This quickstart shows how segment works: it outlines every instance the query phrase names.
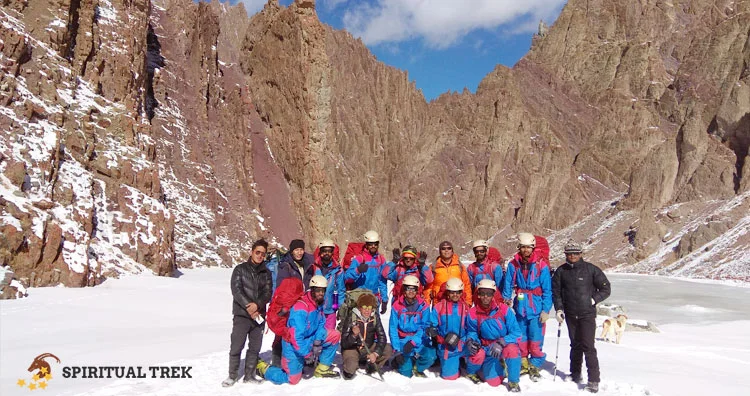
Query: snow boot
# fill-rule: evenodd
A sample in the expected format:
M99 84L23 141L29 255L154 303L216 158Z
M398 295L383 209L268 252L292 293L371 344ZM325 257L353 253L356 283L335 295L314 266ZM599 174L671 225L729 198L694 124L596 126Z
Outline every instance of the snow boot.
M343 371L342 373L345 380L351 380L355 378L356 377L356 373L350 373L352 374L345 372L347 371Z
M256 375L261 378L265 378L265 374L269 366L265 361L261 360L260 359L256 365Z
M231 377L227 377L221 384L222 384L222 387L230 387L234 385L237 381L236 379Z
M508 386L508 391L511 392L516 393L521 392L521 390L519 384L514 382L509 382L507 388Z
M579 374L571 373L569 377L571 381L579 384L582 382L582 378L581 374Z
M313 375L317 378L340 378L339 373L331 369L330 366L319 363L316 368Z
M541 374L539 368L535 366L531 365L528 368L528 374L530 379L534 382L538 382L541 378Z
M589 381L584 389L592 393L597 393L598 391L598 382L593 382Z
M414 366L413 369L413 376L419 378L427 378L426 374L423 372L418 371L416 368L416 366Z
M476 374L466 374L465 377L472 381L475 384L479 384L482 382L483 382L480 377Z
M523 357L521 360L521 368L520 375L528 374L529 372L529 365L530 367L529 361L527 357Z

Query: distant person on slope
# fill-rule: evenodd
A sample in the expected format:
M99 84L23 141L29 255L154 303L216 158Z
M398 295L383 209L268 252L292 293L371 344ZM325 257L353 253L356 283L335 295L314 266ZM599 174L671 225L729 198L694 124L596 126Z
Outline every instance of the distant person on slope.
M595 305L608 298L611 292L611 287L607 278L601 269L582 259L582 246L570 240L564 248L566 262L557 269L552 280L552 291L557 320L561 324L565 320L571 342L570 361L571 376L574 382L580 383L582 379L582 363L585 354L588 376L588 382L586 389L593 393L597 393L600 380L599 364L595 347L596 316L597 314Z
M419 253L416 248L410 245L406 245L401 252L397 248L393 250L393 259L383 270L383 276L394 283L392 291L392 302L394 302L402 295L402 286L404 278L410 274L418 278L420 283L418 293L422 295L425 287L433 282L433 275L431 270L426 264L427 253L423 251Z
M380 314L384 314L387 309L387 282L382 273L384 268L386 268L386 262L384 256L378 252L379 246L379 234L375 231L371 230L364 233L365 244L365 248L361 253L354 256L348 269L345 274L345 280L353 280L353 288L364 288L373 292L378 299L381 306Z
M522 359L522 369L526 368L530 379L535 382L541 379L540 369L545 360L546 355L542 350L545 323L548 319L552 304L551 278L548 264L540 260L534 260L533 254L536 244L536 239L534 235L529 233L518 233L518 252L508 264L507 269L503 282L502 294L506 304L513 306L523 339L519 343Z
M344 272L338 261L333 258L335 245L331 239L324 239L319 245L318 250L319 254L315 259L314 274L323 276L327 279L328 283L325 296L324 307L324 312L326 316L326 329L334 329L336 326L336 316L338 307L343 305L345 297Z
M290 242L289 250L281 259L278 269L277 282L279 286L283 280L287 278L294 277L302 280L305 290L308 290L310 281L315 274L314 264L315 260L312 254L305 252L305 242L299 239L295 239ZM279 367L281 363L282 346L281 341L281 337L277 335L274 339L272 346L272 365Z
M424 290L424 298L429 304L432 300L432 297L438 295L443 284L450 278L460 278L464 286L464 292L463 297L468 306L472 306L472 299L471 284L466 270L460 261L458 255L454 253L452 244L448 241L444 241L439 244L439 250L440 254L432 268L434 279L432 283Z
M257 363L257 371L266 379L276 384L297 384L301 379L303 369L306 363L313 364L318 362L313 375L319 378L340 378L339 373L330 368L340 341L340 333L335 329L326 329L323 305L328 281L322 276L316 275L310 280L310 289L291 308L287 325L293 337L292 342L282 339L282 361L281 368L269 365L262 360Z
M255 376L255 369L261 347L264 327L264 316L266 312L266 305L271 300L273 286L271 273L263 263L266 255L268 244L265 240L260 239L252 245L251 256L249 260L235 267L232 273L230 283L233 300L233 326L230 340L229 365L229 377L222 382L222 386L227 387L232 386L237 381L241 353L245 346L245 340L248 339L248 350L246 354L244 373L244 382L258 383L262 381Z

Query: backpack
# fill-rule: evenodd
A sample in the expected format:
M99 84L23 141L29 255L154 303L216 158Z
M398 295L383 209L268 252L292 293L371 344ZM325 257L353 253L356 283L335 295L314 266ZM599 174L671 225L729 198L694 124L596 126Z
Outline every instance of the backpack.
M271 273L273 286L272 290L275 291L277 286L277 282L278 266L280 262L282 256L286 253L282 248L277 249L273 249L268 252L265 259L264 263Z
M549 264L549 258L550 248L548 242L545 238L541 236L535 235L536 244L532 258L533 261L537 261L542 258L547 265Z
M340 250L338 245L334 244L333 260L336 262L339 262L340 254ZM314 251L314 258L317 260L320 256L320 247L316 247Z
M350 242L347 247L342 263L342 267L344 271L348 270L354 257L359 254L363 251L365 247L365 243L361 242Z
M488 259L490 263L497 263L502 264L502 256L500 252L497 248L493 247L489 247L488 250L487 255L487 259Z
M376 298L375 294L368 289L362 288L358 288L353 290L347 291L345 297L343 305L338 308L337 317L339 321L337 328L342 334L346 330L342 328L346 318L350 316L352 311L357 305L357 301L362 295L369 294ZM378 311L378 307L373 307L373 310Z
M297 278L292 277L284 279L274 293L269 306L266 319L269 329L277 335L290 342L292 342L289 338L289 332L287 324L290 309L304 294L304 286L301 280Z

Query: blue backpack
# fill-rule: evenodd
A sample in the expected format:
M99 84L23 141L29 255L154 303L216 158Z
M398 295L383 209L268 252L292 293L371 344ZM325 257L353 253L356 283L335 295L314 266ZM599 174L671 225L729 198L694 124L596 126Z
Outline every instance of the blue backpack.
M278 266L280 262L281 258L286 252L282 247L277 249L271 249L267 254L264 262L266 266L272 274L273 290L275 292L277 286L277 282Z

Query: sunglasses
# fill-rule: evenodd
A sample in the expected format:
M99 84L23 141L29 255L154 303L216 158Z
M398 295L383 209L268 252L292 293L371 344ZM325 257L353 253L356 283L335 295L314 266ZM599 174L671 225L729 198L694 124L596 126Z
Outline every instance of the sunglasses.
M360 307L360 310L368 310L366 309L372 310L373 308L373 306L368 305L364 305Z
M413 261L416 259L412 257L404 257L403 260L406 261Z
M326 254L324 253L331 254L334 252L334 249L321 249L320 252L322 254Z
M567 256L577 256L583 254L580 252L569 252L564 254Z
M462 291L447 291L448 294L458 294L462 293Z
M378 246L379 244L379 242L366 242L365 246Z
M310 289L312 293L325 293L326 289L327 288L319 287L311 287Z
M474 252L476 254L485 253L488 251L485 249L475 249Z
M489 297L493 296L495 292L494 290L484 289L477 292L478 296L482 296Z
M414 291L414 292L418 291L418 287L412 286L405 286L404 289L404 291Z
M445 246L440 248L441 251L448 251L453 250L452 247L448 246Z
M266 251L262 250L256 250L251 253L254 255L265 255L266 253Z

